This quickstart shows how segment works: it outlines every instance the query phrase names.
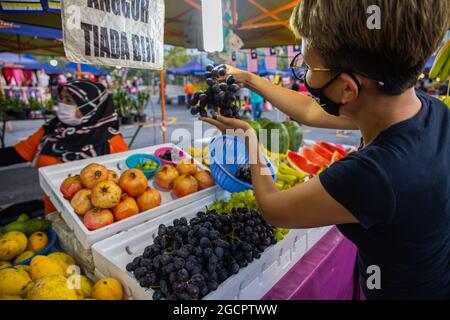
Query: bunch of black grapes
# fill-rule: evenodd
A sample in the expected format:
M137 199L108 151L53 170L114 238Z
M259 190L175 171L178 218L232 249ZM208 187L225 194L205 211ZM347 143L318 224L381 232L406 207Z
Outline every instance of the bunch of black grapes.
M161 157L161 159L168 161L172 161L172 158L171 151L166 151Z
M235 174L235 177L240 180L251 185L252 183L252 179L250 167L249 165L241 165L243 166L239 166L238 169Z
M208 117L208 111L209 109L212 116L220 110L220 114L225 117L236 118L240 118L240 106L236 103L240 99L235 95L240 89L239 85L237 84L233 75L225 77L227 73L226 66L222 64L216 67L209 65L206 68L205 76L208 87L205 91L199 91L195 93L191 101L189 101L189 105L192 115L199 115L203 117Z
M230 215L222 215L213 210L198 213L196 217L188 222L186 218L175 219L172 226L160 225L153 244L145 248L143 255L136 258L126 266L127 271L132 272L142 288L154 288L153 300L165 299L170 300L196 300L201 299L213 291L217 290L220 284L256 259L260 258L265 249L277 242L274 236L276 230L264 221L259 212L243 208L235 208Z

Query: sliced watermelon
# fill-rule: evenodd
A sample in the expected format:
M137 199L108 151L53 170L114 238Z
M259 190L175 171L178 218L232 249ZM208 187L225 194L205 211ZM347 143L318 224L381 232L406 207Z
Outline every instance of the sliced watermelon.
M315 175L320 169L321 168L309 162L307 159L293 151L289 151L287 155L287 159L290 165L294 168L307 175Z
M317 143L313 145L312 150L323 157L324 158L330 161L331 161L333 156L333 152L332 152L320 145L320 144Z
M302 153L303 156L310 162L320 167L324 167L329 165L331 161L326 159L309 148L303 148Z
M341 155L346 156L348 153L344 148L338 145L329 143L323 141L318 143L324 148L328 150L332 153L336 152L336 151L340 153Z
M332 157L332 158L331 162L334 163L344 158L346 156L344 156L337 151L335 151Z

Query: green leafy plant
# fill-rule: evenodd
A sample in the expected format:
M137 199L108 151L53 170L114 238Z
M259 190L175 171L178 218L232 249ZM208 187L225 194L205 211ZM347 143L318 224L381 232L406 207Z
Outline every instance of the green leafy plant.
M126 104L129 114L130 115L134 115L138 113L138 104L135 98L134 97L129 95L126 100Z
M14 97L10 99L10 104L12 111L16 112L20 112L24 111L24 107L25 105L23 101L19 98L18 97Z
M0 116L4 116L2 115L7 111L9 103L8 104L8 100L3 93L0 93Z
M43 108L43 107L42 103L35 98L34 97L30 97L29 99L28 97L28 106L29 106L31 110L42 110Z
M54 98L52 96L51 98L43 102L43 108L49 112L53 112L55 108L56 104L56 102Z
M144 113L145 108L150 99L150 95L148 92L144 91L139 91L137 95L137 110L139 115L143 115Z
M128 94L123 88L119 88L114 91L113 96L113 102L115 107L118 111L119 115L122 117L126 117L130 115L130 112L128 107L127 106L127 98Z

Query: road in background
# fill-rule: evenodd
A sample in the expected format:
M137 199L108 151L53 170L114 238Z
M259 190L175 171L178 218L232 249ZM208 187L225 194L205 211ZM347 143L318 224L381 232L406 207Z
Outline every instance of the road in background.
M1 183L0 194L0 206L8 204L27 201L40 198L42 194L39 184L37 170L32 168L27 164L4 168L0 168L0 179ZM142 128L131 149L136 149L158 144L162 144L162 136L159 124L161 117L160 105L154 101L147 107L147 112L151 126ZM193 124L196 118L191 115L185 106L175 105L168 105L166 112L169 118L169 125L167 131L167 136L169 141L176 129L186 129L193 134ZM360 132L353 132L349 135L344 137L338 137L335 130L317 129L316 128L304 127L305 135L305 139L314 140L321 140L350 145L358 145L360 140ZM7 130L6 139L6 145L11 146L26 138L37 130L44 123L39 121L18 121L13 123L12 131ZM285 116L276 110L266 111L263 116L275 121L284 121ZM129 142L137 128L128 126L120 129L127 142ZM204 124L204 129L212 128L208 125Z

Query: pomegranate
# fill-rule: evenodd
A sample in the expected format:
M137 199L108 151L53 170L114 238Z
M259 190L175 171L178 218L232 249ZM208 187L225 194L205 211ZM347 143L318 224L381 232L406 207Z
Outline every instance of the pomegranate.
M173 181L179 176L179 172L173 167L169 165L164 165L156 172L155 177L155 181L160 188L170 189L172 186Z
M126 194L123 194L122 197L121 202L116 206L112 209L114 215L115 221L119 221L127 218L137 214L139 213L139 207L134 198L130 197Z
M112 208L119 204L120 200L121 200L122 190L118 185L111 181L104 181L96 184L92 190L92 195L91 200L94 207L99 208L107 209Z
M115 182L113 183L119 184L119 176L116 172L112 170L108 170L108 179L106 180L110 181Z
M193 175L195 174L197 170L197 166L192 162L188 160L184 160L179 163L178 164L176 168L180 174L181 175Z
M208 171L197 171L194 176L197 181L198 181L199 189L199 190L203 190L208 188L214 185L216 183L215 182Z
M99 182L106 181L108 178L108 171L104 166L99 164L94 163L87 166L83 169L82 170L80 174L80 178L82 183L85 188L91 189Z
M119 185L123 191L132 197L135 197L143 193L147 189L148 185L148 181L146 177L142 171L137 169L131 169L124 172L121 176L119 181Z
M92 191L89 189L82 189L76 193L71 200L71 205L76 213L79 215L83 215L87 212L93 208L91 201Z
M139 207L140 212L146 211L154 208L160 206L161 202L161 196L159 191L153 188L149 187L144 193L137 197L137 203Z
M79 175L73 176L69 175L63 182L60 187L60 191L61 191L65 199L70 200L71 200L76 193L80 190L82 189L82 185L81 180Z
M178 177L177 177L173 183L173 189L177 197L183 197L196 192L199 190L199 186L197 181L193 176L189 175L182 175Z
M111 224L114 223L114 217L110 210L106 209L103 209L95 208L89 211L84 215L83 222L87 228L91 231L99 229Z

